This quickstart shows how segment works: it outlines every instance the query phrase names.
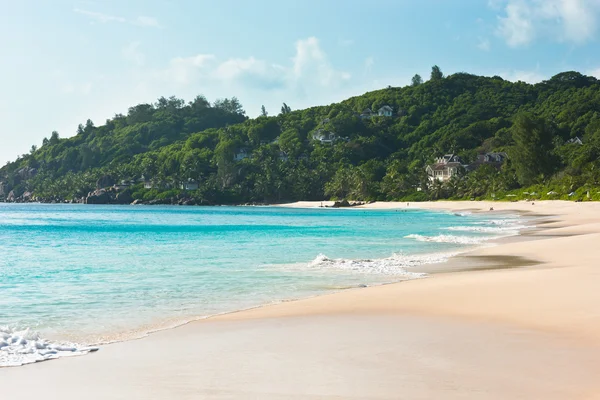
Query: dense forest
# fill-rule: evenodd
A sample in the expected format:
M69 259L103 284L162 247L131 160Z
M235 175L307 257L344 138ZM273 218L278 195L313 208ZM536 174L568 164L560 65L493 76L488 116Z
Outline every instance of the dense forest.
M98 126L89 120L79 126L75 136L61 139L56 131L38 147L0 169L0 199L7 201L57 201L120 202L211 204L267 203L301 200L346 199L359 200L391 200L482 199L562 198L577 200L600 199L600 80L574 72L564 72L535 85L461 73L445 77L436 65L427 81L416 75L409 86L381 89L334 104L293 111L286 103L271 117L263 106L259 118L248 119L237 98L217 100L211 104L203 95L188 103L175 97L161 98L154 104L140 104ZM445 183L429 179L425 168L438 156L456 153L466 165L485 152L502 152L509 155L501 167L482 166L473 170L463 169ZM385 116L376 113L384 106L393 111Z

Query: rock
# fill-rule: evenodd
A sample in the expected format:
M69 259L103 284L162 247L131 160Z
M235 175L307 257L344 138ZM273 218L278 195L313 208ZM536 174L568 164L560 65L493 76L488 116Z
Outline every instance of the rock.
M110 197L106 190L102 189L97 189L96 191L92 192L89 193L85 200L85 204L109 204L110 200Z
M11 190L8 194L8 195L6 199L7 202L15 202L17 196L15 194L14 190Z
M133 200L133 198L130 191L128 190L124 190L126 191L120 191L116 196L116 200L117 204L130 204Z
M139 205L144 204L142 199L137 199L132 202L131 201L131 205Z
M333 206L331 207L335 208L346 207L350 207L350 203L345 199L343 200L334 202Z
M31 201L34 194L28 191L22 194L24 195L21 196L23 201Z

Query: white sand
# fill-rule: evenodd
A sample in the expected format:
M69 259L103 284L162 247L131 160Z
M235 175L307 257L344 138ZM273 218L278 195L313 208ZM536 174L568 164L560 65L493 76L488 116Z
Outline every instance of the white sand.
M551 215L556 222L545 224L534 241L519 240L476 251L474 255L514 255L538 260L541 264L523 268L441 274L427 279L356 290L227 315L151 335L145 339L106 346L93 355L0 370L0 393L8 399L301 399L594 399L600 397L600 203L539 202L531 203L442 202L438 203L411 203L409 208L477 209L514 210ZM369 208L406 207L406 203L374 203ZM294 204L298 206L318 206L321 202Z

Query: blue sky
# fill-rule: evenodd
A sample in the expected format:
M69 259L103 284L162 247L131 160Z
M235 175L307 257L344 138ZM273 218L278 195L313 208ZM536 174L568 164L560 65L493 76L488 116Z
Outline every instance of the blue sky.
M284 101L294 109L330 103L389 85L404 86L416 72L427 78L432 65L438 64L446 74L462 71L486 75L500 75L507 79L536 82L568 69L600 77L600 47L598 41L599 0L381 0L374 2L351 0L240 0L218 1L150 0L106 1L21 0L3 4L0 16L0 90L0 164L4 163L27 151L56 129L62 137L73 136L78 125L90 118L99 126L116 113L126 113L129 106L172 95L191 101L196 94L203 94L209 99L238 96L249 116L257 116L263 103L271 114L276 114Z

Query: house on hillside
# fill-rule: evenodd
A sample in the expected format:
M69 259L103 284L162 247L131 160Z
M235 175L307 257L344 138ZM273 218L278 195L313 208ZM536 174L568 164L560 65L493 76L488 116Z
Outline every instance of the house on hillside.
M250 155L248 150L244 148L242 148L235 153L233 159L235 161L240 161L244 159L249 157L249 155Z
M358 116L362 119L370 119L374 115L373 111L369 108L366 109Z
M187 191L191 191L198 190L199 186L198 182L195 180L191 178L190 178L186 181L181 182L180 187L183 190Z
M489 165L499 170L508 158L507 153L503 152L491 152L487 153L482 153L478 154L476 161L466 166L467 171L472 171L484 165Z
M318 141L322 144L332 144L339 139L337 135L333 132L328 132L324 130L320 129L316 131L312 134L313 141L314 140Z
M389 105L385 105L380 108L379 107L378 114L379 116L390 117L392 117L393 113L393 109Z
M574 138L572 138L567 141L566 144L570 144L583 145L583 144L582 140L578 137L577 136Z
M447 154L442 157L436 158L435 163L427 166L426 169L430 182L438 181L443 182L447 181L457 174L466 167L462 162L459 157L453 154Z

